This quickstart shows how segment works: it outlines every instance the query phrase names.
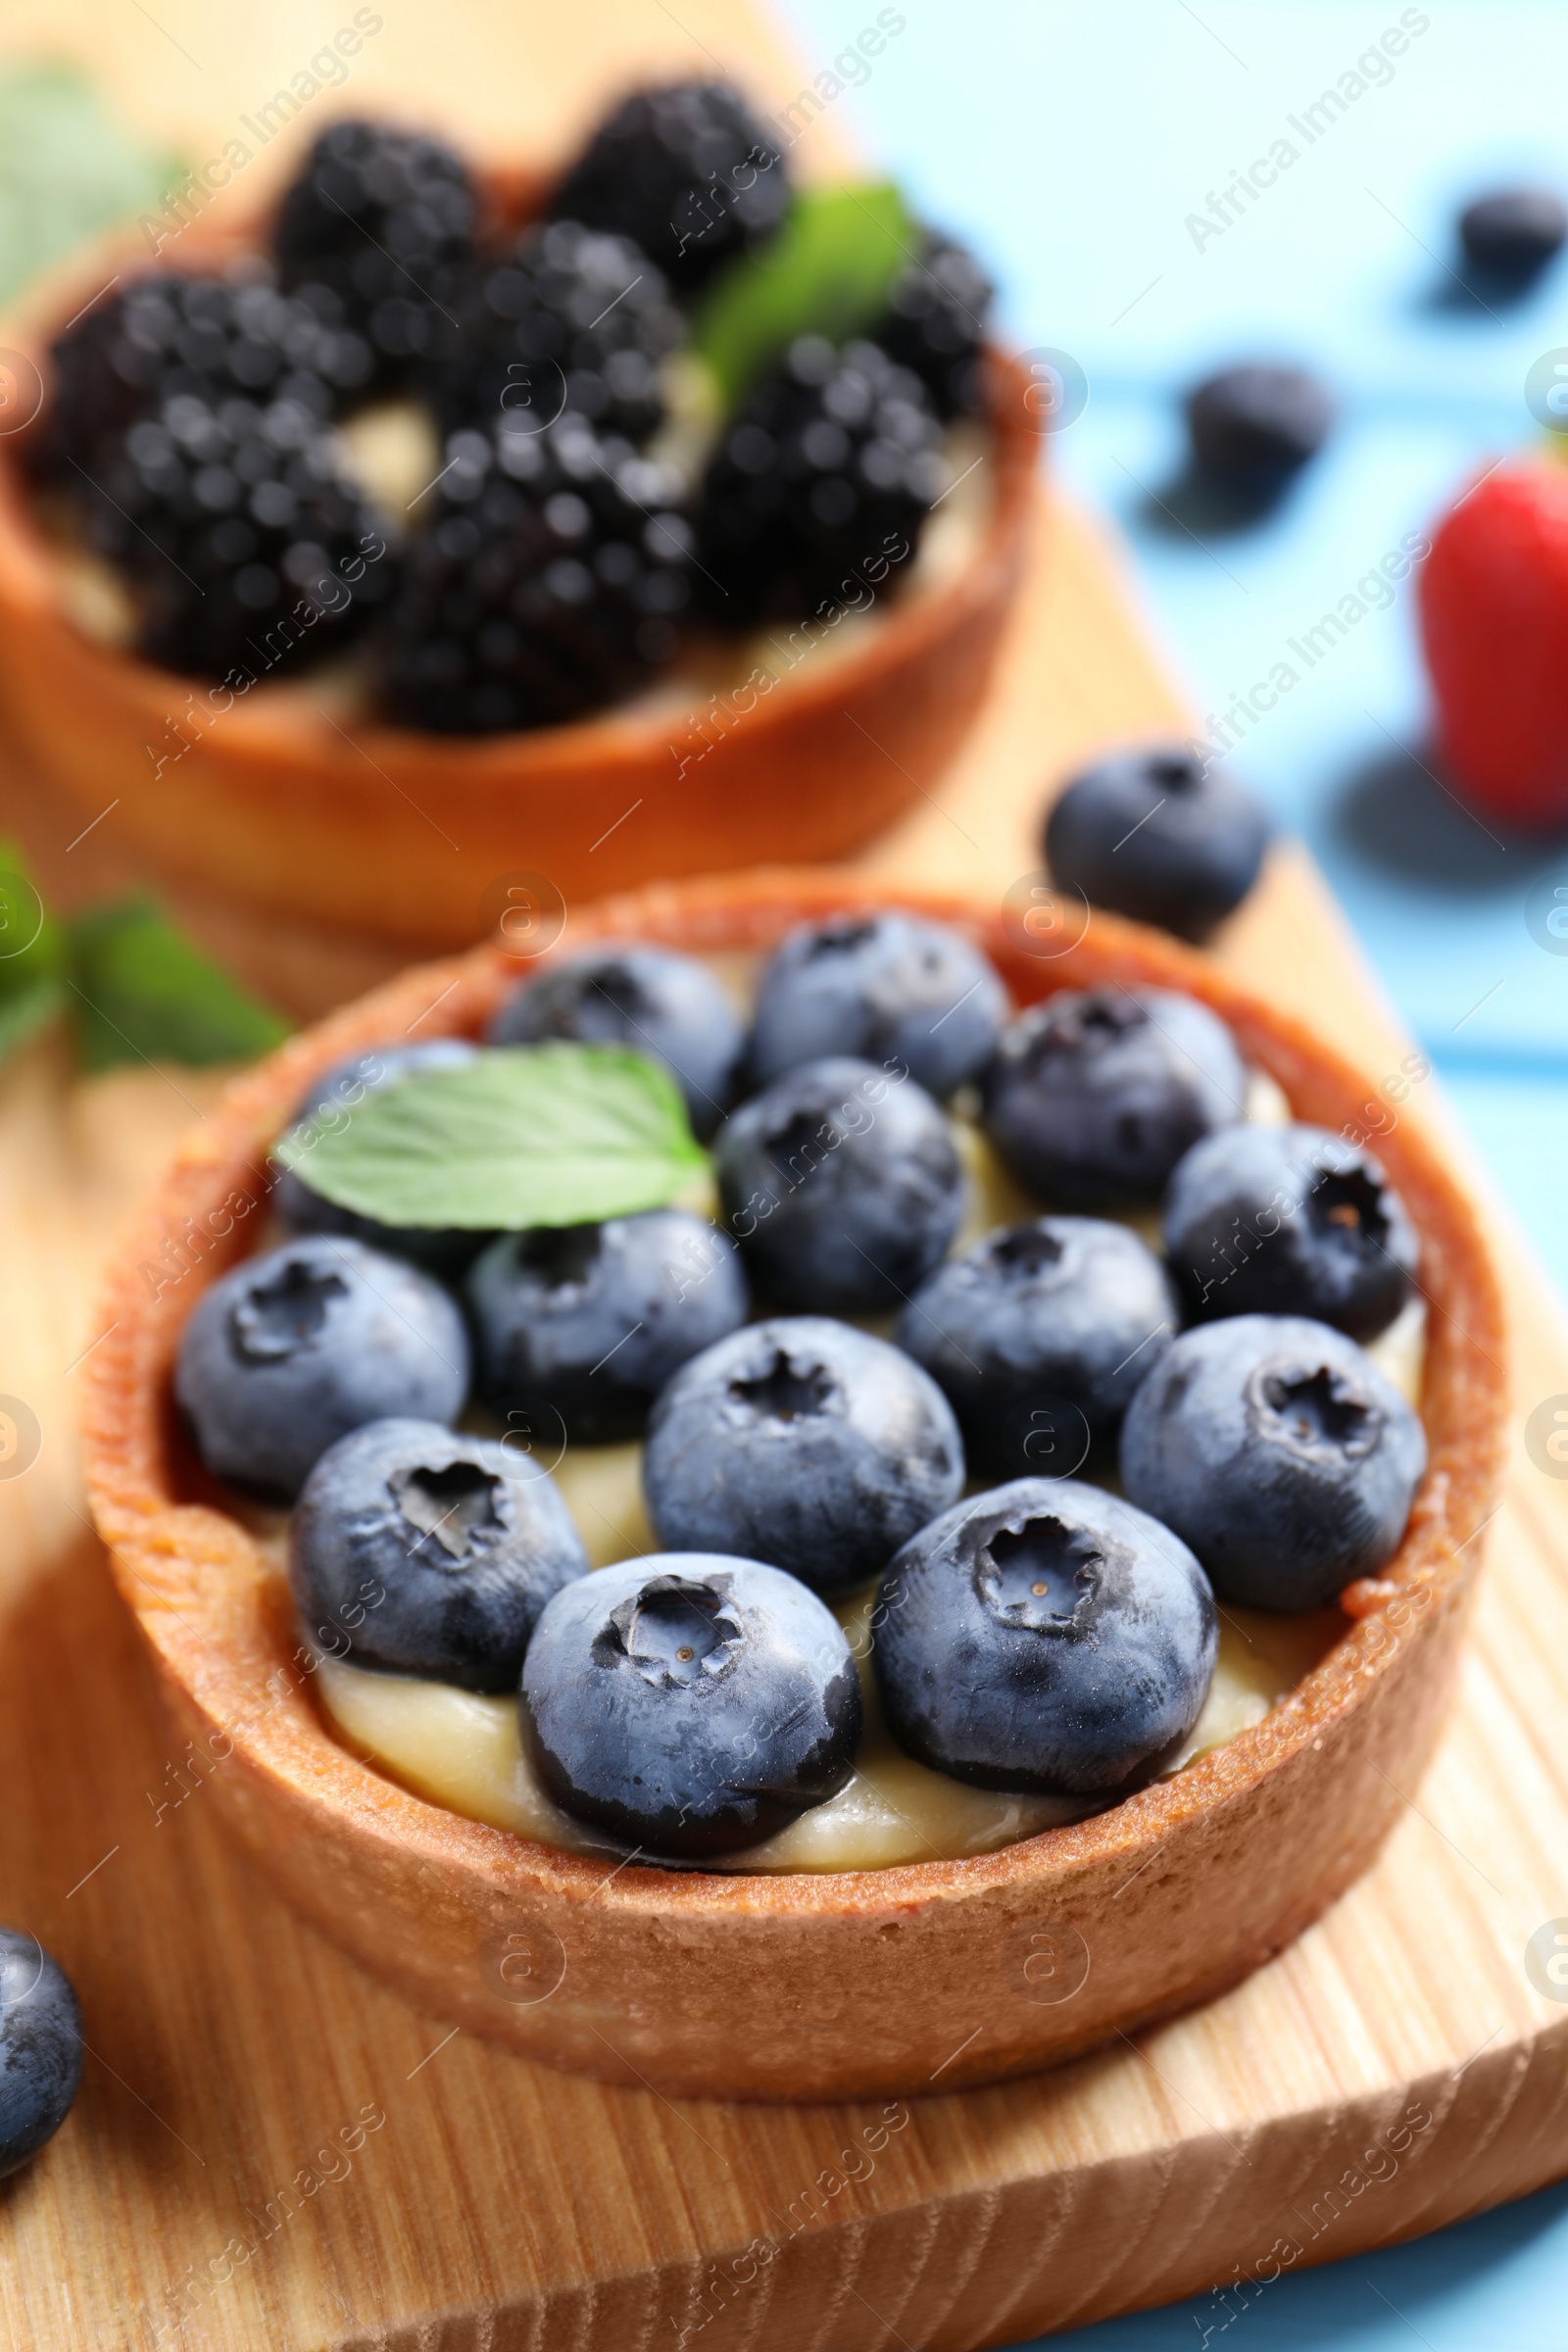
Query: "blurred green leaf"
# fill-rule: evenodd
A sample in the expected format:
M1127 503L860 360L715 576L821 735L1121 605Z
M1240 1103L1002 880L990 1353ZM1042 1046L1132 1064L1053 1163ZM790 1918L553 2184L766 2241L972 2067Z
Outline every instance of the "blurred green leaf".
M137 897L86 911L68 926L82 1066L96 1072L121 1063L165 1060L196 1066L251 1058L273 1048L288 1032L288 1023L275 1011L248 994L169 921L153 901Z
M65 945L58 926L48 916L18 845L0 838L0 1059L5 1057L35 1034L62 1009L68 993L64 983Z
M172 155L155 155L107 109L92 81L69 65L41 62L16 67L0 75L0 303L8 302L43 268L99 230L158 205L180 172Z

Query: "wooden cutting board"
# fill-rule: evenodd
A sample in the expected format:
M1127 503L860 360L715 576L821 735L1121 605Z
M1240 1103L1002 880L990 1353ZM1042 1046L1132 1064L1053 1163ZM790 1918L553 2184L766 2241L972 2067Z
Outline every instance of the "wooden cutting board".
M1568 2172L1568 2008L1532 1987L1526 1942L1568 1908L1568 1491L1523 1446L1527 1414L1568 1389L1568 1337L1543 1278L1486 1201L1509 1282L1519 1445L1482 1585L1459 1703L1436 1760L1375 1870L1295 1947L1213 2006L1033 2082L873 2108L775 2110L676 2102L545 2074L415 2012L303 1928L228 1850L196 1769L175 1748L83 1511L72 1424L74 1370L94 1341L94 1275L129 1202L217 1084L179 1069L75 1082L48 1043L0 1074L0 1396L24 1400L43 1432L38 1459L0 1492L0 1916L28 1925L65 1962L81 1992L89 2053L78 2107L44 2157L3 2190L0 2305L6 2342L55 2352L185 2345L197 2352L558 2352L703 2344L703 2352L858 2352L993 2344L1215 2286L1215 2332L1282 2272L1434 2228ZM1180 701L1149 651L1112 557L1081 516L1043 503L1037 566L987 716L931 802L865 861L867 872L998 895L1039 861L1032 834L1045 783L1098 744L1181 722ZM631 66L733 62L775 98L805 81L735 0L682 6L691 38L655 0L607 0L564 24L474 4L380 35L379 79L495 137L511 112L540 135L581 119L593 90ZM1406 1051L1305 859L1286 851L1220 951L1250 981L1299 1008L1380 1078ZM157 55L162 26L206 64L241 32L211 9L163 7L152 30L90 25L150 121L178 69ZM270 89L289 37L318 41L298 7L181 121L199 138L243 86ZM0 817L61 873L74 822L6 762ZM1444 1123L1430 1080L1399 1114Z

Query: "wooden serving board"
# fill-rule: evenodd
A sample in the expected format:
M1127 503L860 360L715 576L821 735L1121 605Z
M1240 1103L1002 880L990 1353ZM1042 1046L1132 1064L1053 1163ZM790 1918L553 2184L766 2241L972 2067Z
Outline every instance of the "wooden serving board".
M94 1341L94 1275L130 1200L215 1091L211 1078L146 1071L76 1084L49 1043L0 1074L0 1393L37 1415L42 1450L0 1499L0 1917L27 1924L65 1962L81 1992L88 2051L79 2104L46 2155L0 2191L4 2340L49 2352L189 2345L196 2352L556 2352L701 2344L704 2352L876 2352L994 2344L1249 2277L1253 2300L1283 2269L1351 2254L1523 2193L1568 2170L1568 2007L1541 1996L1526 1975L1527 1939L1568 1910L1568 1491L1518 1447L1478 1604L1460 1698L1437 1758L1375 1869L1298 1944L1211 2007L1031 2082L871 2108L775 2110L676 2102L544 2073L418 2015L302 1927L231 1852L162 1718L138 1644L84 1517L72 1423L74 1369ZM866 861L867 873L998 895L1039 861L1032 835L1044 783L1100 743L1181 723L1180 701L1149 652L1112 558L1081 516L1043 504L1038 564L986 718L931 802ZM493 83L458 91L490 32L542 127L541 79L572 122L613 70L720 54L777 92L801 86L735 0L682 6L693 41L646 0L606 1L569 34L474 5L386 34L376 70L460 120L495 103ZM1220 951L1251 982L1304 1012L1374 1074L1396 1071L1405 1050L1305 860L1286 851ZM1512 1303L1516 1421L1568 1387L1568 1337L1544 1282L1488 1201ZM75 821L8 767L0 813L58 871ZM192 52L219 36L216 11L160 10ZM270 89L281 44L305 12L293 9L250 80ZM1397 1115L1443 1123L1430 1080Z

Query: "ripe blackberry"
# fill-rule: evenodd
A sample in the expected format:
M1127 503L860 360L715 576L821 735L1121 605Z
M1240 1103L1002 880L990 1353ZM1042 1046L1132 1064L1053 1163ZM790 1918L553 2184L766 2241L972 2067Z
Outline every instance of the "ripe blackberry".
M889 292L889 313L878 330L878 340L891 359L913 371L925 386L938 415L945 419L980 414L983 406L983 375L979 358L994 288L972 255L961 245L946 237L931 236L922 255L900 270Z
M139 612L138 649L147 659L189 674L258 680L284 662L293 670L349 641L388 590L390 566L370 511L357 490L338 472L318 401L304 396L312 379L279 392L266 407L235 394L218 401L179 391L95 452L93 477L80 479L80 500L90 540L121 570Z
M551 215L621 234L640 246L678 287L696 289L729 259L771 233L783 219L791 197L783 157L757 117L731 89L718 82L692 82L634 92L602 123L555 192Z
M623 439L598 437L582 418L568 415L547 432L529 433L505 423L450 437L440 510L428 533L407 552L397 598L378 636L376 655L385 708L401 723L440 733L483 733L564 722L625 694L670 659L689 595L689 531L674 508L674 485L665 470L637 456Z
M337 295L351 323L368 336L376 356L378 381L384 385L400 380L410 362L432 351L435 327L450 318L474 249L477 202L466 166L453 150L435 139L348 118L332 124L316 141L305 169L283 197L273 237L285 288L323 284Z
M505 416L537 429L567 409L602 430L639 444L655 431L664 416L658 372L661 362L685 339L686 328L662 273L630 240L564 220L526 228L505 256L479 266L460 306L458 329L446 331L428 384L444 428L492 423Z
M696 521L696 555L705 609L721 625L744 625L763 616L792 617L843 601L863 602L858 582L874 584L914 554L926 515L946 480L939 422L922 383L873 344L858 340L839 350L819 336L806 336L793 343L783 363L757 386L730 421L705 475Z

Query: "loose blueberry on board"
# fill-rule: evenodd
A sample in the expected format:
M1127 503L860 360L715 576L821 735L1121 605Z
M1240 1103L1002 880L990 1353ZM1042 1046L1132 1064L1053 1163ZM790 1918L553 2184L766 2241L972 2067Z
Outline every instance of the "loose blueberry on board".
M843 1314L872 1313L896 1307L944 1256L962 1219L963 1173L946 1119L936 1103L914 1081L851 1056L832 1056L789 1070L733 1113L714 1141L714 1167L726 1218L756 1284L771 1299L808 1311Z
M733 1100L746 1040L741 1016L713 975L699 959L658 947L617 943L592 948L558 962L518 987L494 1015L488 1033L491 1044L530 1044L549 1039L622 1045L666 1064L681 1088L695 1135L710 1137Z
M1049 1216L992 1232L966 1254L940 1267L914 1296L901 1317L898 1343L933 1376L958 1416L971 1475L1064 1475L1082 1466L1087 1446L1112 1438L1139 1383L1158 1360L1182 1321L1178 1301L1159 1260L1126 1225L1096 1219Z
M13 2173L34 2155L62 2125L77 2093L83 2050L79 2008L71 1983L58 1963L24 1930L0 1927L0 2178Z
M740 1256L732 1240L702 1218L677 1209L658 1209L594 1225L538 1229L499 1238L474 1263L466 1290L476 1337L480 1392L497 1418L554 1411L574 1441L605 1443L640 1435L655 1395L684 1362L744 1322L750 1301Z
M1319 380L1302 368L1248 363L1223 370L1197 386L1187 397L1186 415L1195 467L1203 478L1246 502L1262 504L1274 498L1320 449L1334 422L1334 404Z
M1170 1266L1194 1320L1255 1314L1303 1316L1334 1325L1360 1343L1372 1339L1392 1322L1410 1297L1420 1243L1403 1203L1375 1156L1321 1127L1251 1125L1209 1137L1187 1152L1172 1176L1163 1207L1164 1240Z
M919 1762L977 1787L1025 1793L1118 1798L1152 1779L1192 1731L1206 1696L1217 1653L1216 1614L1208 1581L1186 1544L1137 1507L1078 1481L1025 1478L961 1501L910 1540L890 1565L879 1594L872 1658L887 1722L897 1742Z
M489 1237L483 1233L432 1228L394 1228L329 1200L295 1171L283 1171L272 1196L279 1216L295 1231L349 1235L380 1250L411 1259L444 1280L458 1280ZM298 1125L324 1114L350 1119L356 1102L412 1073L463 1066L472 1061L479 1050L466 1039L442 1038L409 1045L380 1047L338 1063L313 1083L295 1109L293 1124Z
M1003 984L984 955L953 928L910 913L885 911L828 917L792 929L767 962L758 986L749 1063L757 1084L766 1084L786 1070L832 1054L849 1054L880 1063L902 1062L915 1082L940 1099L979 1073L993 1052L1009 1007Z
M1399 1545L1428 1453L1420 1418L1350 1339L1327 1325L1302 1318L1245 1315L1203 1325L1181 1336L1140 1389L1123 1424L1120 1458L1126 1494L1190 1544L1222 1599L1280 1613L1327 1607L1350 1582L1380 1570Z
M544 1605L564 1585L588 1571L588 1556L555 1482L504 1443L456 1433L436 1423L393 1417L368 1424L327 1448L306 1483L291 1521L289 1574L306 1638L359 1665L493 1693L516 1690L525 1649Z
M305 1236L240 1265L214 1285L200 1300L183 1331L174 1379L175 1397L201 1461L216 1477L267 1502L292 1503L313 1465L329 1446L367 1422L396 1416L450 1423L462 1409L468 1388L469 1347L462 1316L452 1299L428 1275L345 1237Z
M964 1483L964 1453L952 1411L936 1384L900 1350L848 1325L820 1317L777 1317L743 1328L686 1364L662 1393L651 1420L642 1477L649 1515L661 1543L669 1550L723 1551L767 1559L824 1594L842 1592L878 1574L902 1544L956 1498Z
M783 1570L745 1558L700 1553L661 1553L598 1571L564 1589L545 1608L524 1662L520 1697L522 1739L548 1792L564 1809L630 1847L672 1858L705 1859L758 1843L844 1787L854 1768L863 1713L859 1681L845 1636L825 1603Z
M1550 190L1528 186L1495 190L1472 201L1458 216L1458 236L1465 260L1485 284L1508 291L1522 291L1536 281L1568 238L1568 212L1559 196Z
M1027 1190L1068 1208L1093 1210L1135 1206L1155 1200L1182 1154L1213 1130L1231 1128L1245 1117L1247 1074L1229 1029L1198 1000L1171 991L1115 989L1059 993L1021 1014L1006 1030L983 1081L984 1124L1004 1161Z
M1199 944L1244 900L1256 881L1268 834L1267 818L1255 798L1219 768L1207 767L1184 747L1172 746L1121 753L1099 762L1072 778L1048 811L1043 834L1044 858L1058 890L1080 890L1090 904L1150 923Z

